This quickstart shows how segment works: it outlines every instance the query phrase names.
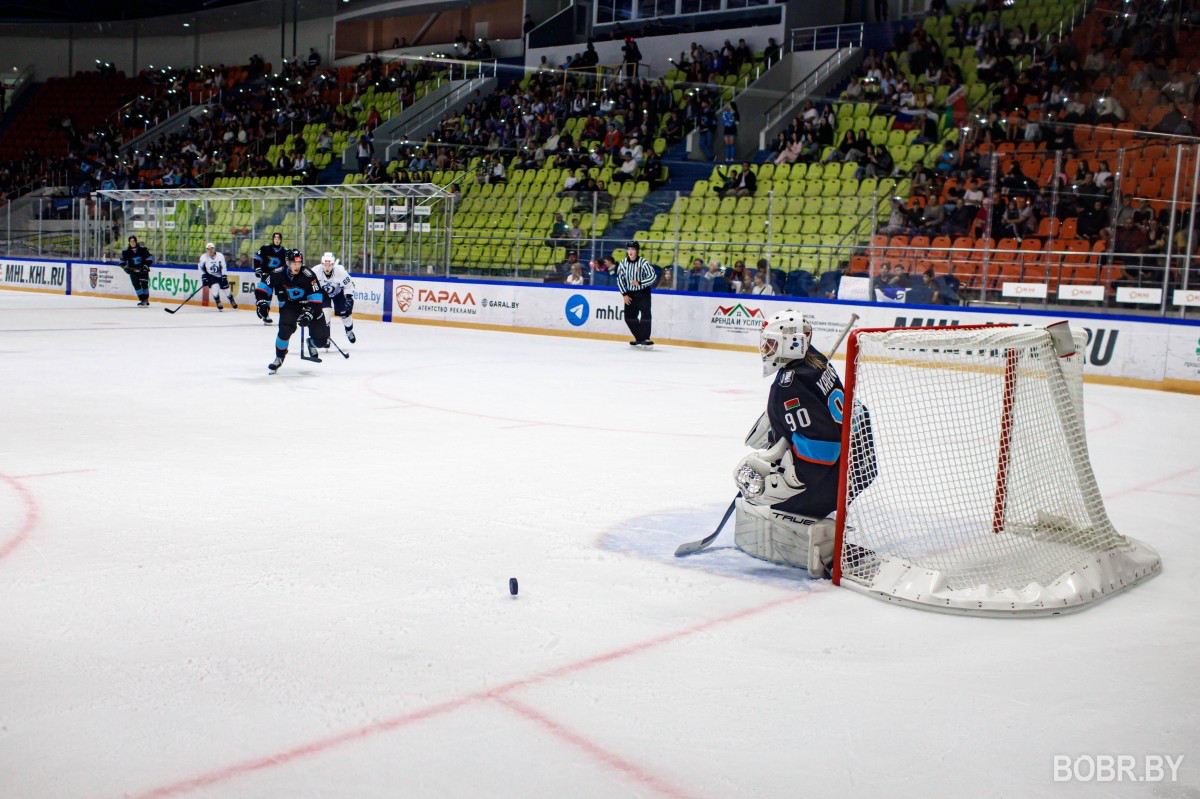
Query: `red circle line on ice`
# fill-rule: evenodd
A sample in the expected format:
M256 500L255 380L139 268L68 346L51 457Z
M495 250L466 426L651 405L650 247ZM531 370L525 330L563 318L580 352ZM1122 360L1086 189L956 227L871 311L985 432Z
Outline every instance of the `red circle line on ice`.
M24 516L13 536L0 540L0 560L2 560L19 547L28 537L30 533L37 525L39 513L37 504L32 494L21 483L18 479L0 472L0 482L6 485L19 496L24 507Z

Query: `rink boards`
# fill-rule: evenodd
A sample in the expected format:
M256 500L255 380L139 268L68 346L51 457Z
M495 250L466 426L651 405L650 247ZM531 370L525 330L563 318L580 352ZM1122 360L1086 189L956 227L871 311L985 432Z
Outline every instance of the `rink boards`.
M1008 323L1037 326L1064 319L1088 334L1085 375L1091 381L1200 393L1200 321L1028 310L989 310L946 306L898 305L840 301L657 291L653 302L653 337L657 343L754 351L759 330L770 314L794 306L812 320L817 346L835 339L852 314L859 314L858 327L931 326ZM621 296L615 289L491 281L355 275L355 317L401 323L437 325L628 341ZM0 259L0 288L74 295L134 299L133 289L125 272L113 264L41 259ZM199 287L199 272L194 266L155 266L151 270L150 293L154 301L178 304ZM230 281L242 309L253 310L253 272L231 268ZM207 290L199 291L191 304L208 304Z

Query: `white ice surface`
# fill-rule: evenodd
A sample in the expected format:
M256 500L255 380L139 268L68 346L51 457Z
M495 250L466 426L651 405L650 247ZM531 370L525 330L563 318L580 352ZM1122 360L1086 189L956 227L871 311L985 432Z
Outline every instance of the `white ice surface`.
M360 321L351 359L304 364L294 352L279 375L267 375L274 334L247 314L188 308L174 317L125 302L0 292L0 798L73 797L782 797L832 795L895 797L1200 796L1200 612L1196 599L1200 564L1200 397L1089 385L1085 393L1093 461L1116 528L1156 546L1165 564L1161 576L1080 614L1034 621L961 618L898 608L741 556L723 535L715 550L676 562L673 547L708 533L733 494L730 473L768 389L753 355L684 348L637 352L622 344ZM1054 754L1185 754L1176 785L1053 783ZM510 576L520 578L520 598L508 598Z

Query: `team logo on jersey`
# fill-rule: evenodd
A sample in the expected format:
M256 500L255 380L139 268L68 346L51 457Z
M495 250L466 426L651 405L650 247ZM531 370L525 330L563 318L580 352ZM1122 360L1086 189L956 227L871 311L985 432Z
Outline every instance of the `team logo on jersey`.
M96 289L98 285L98 281L99 271L98 267L91 267L89 270L89 284L92 289Z
M794 377L794 372L790 370L780 372L779 385L781 387L786 387L792 384Z
M590 306L587 300L583 295L575 294L568 299L565 306L565 315L568 322L573 326L578 327L583 325L588 321L590 314Z

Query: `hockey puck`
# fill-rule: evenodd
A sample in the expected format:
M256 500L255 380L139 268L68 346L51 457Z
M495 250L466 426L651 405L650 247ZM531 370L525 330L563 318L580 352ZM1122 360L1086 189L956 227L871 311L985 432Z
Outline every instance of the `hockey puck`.
M513 577L508 580L509 591L511 596L516 597L518 593L518 583L517 578Z

